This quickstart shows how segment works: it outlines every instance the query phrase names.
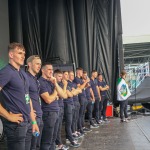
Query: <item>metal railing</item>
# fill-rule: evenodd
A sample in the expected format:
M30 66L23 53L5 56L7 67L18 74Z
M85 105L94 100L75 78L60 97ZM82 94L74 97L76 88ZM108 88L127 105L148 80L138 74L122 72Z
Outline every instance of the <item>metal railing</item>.
M126 70L128 74L126 80L129 86L130 91L133 92L135 89L136 88L141 84L145 77L145 76L149 76L150 75L149 72L149 62L147 62L143 64L133 64L127 65L125 66L125 70Z

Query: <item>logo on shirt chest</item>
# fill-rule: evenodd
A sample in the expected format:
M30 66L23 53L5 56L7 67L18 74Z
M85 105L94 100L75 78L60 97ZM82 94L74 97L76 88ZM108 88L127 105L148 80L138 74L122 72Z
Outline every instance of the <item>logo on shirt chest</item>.
M30 98L29 94L25 94L25 98L26 104L29 104L30 102Z

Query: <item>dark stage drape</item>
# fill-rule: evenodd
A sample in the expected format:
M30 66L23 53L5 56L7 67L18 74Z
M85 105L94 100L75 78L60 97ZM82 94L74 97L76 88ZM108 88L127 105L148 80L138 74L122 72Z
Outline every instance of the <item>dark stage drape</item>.
M124 67L123 66L123 60L122 37L121 10L120 9L120 0L31 0L9 0L9 9L10 31L10 42L22 42L27 50L27 57L33 54L37 54L41 56L42 61L52 61L59 64L74 63L78 67L80 66L90 74L91 70L95 69L99 72L103 72L105 81L110 85L111 89L109 92L109 96L113 102L116 98L116 79L120 68Z

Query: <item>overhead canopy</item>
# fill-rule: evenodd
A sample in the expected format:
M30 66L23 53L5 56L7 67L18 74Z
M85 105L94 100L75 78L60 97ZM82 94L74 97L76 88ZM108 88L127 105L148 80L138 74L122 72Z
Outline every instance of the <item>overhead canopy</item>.
M116 79L118 70L118 66L123 67L122 35L122 25L121 21L120 0L9 0L10 38L11 42L21 42L24 44L27 51L27 57L33 54L37 54L40 55L43 61L50 61L55 58L60 58L61 62L56 61L56 63L75 63L77 67L79 66L90 73L94 69L98 70L98 72L103 72L104 74L105 81L112 87L109 93L112 100L115 100Z
M124 54L125 64L141 63L149 62L150 60L150 42L140 42L142 43L132 43L124 44ZM150 36L148 37L150 38ZM150 39L148 40L150 41Z

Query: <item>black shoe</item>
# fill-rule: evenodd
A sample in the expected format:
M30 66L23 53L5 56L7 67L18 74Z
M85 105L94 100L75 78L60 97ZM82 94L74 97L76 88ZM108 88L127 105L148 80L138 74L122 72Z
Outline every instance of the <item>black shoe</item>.
M94 124L90 125L91 130L92 129L97 128L99 128L99 126L95 124Z
M77 135L80 137L84 137L84 134L83 134L79 132L77 132Z
M77 148L81 145L80 144L74 141L72 142L71 142L70 146L73 147Z
M85 131L82 130L84 129L80 130L80 133L84 135L87 134Z
M85 132L91 132L92 130L84 127L83 130Z

